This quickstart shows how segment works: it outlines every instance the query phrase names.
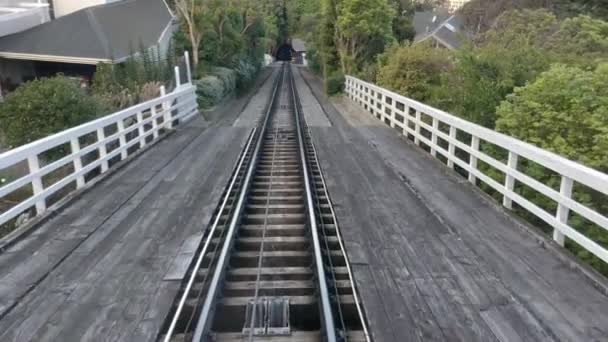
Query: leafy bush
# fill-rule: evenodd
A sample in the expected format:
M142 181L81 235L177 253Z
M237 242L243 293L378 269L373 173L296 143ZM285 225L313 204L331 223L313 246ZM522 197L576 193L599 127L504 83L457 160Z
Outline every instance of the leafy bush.
M7 96L4 102L0 104L0 126L7 143L12 146L19 146L91 120L101 113L101 104L80 88L78 82L63 76L58 77L39 79L24 84Z
M236 71L238 75L237 84L237 89L243 90L250 86L253 82L259 70L255 65L246 60L240 60L237 64Z
M117 65L101 63L97 65L96 72L93 79L93 94L107 107L109 111L115 111L126 108L150 99L148 95L152 93L158 93L161 85L169 82L173 76L173 65L175 63L170 46L169 56L165 59L160 56L157 50L153 49L141 49L139 57L130 57L123 63Z
M210 75L195 81L197 98L199 106L202 108L207 108L215 105L221 101L227 91L224 87L224 82L216 76Z
M379 67L377 73L377 81L379 85L404 95L420 101L425 101L429 99L432 92L432 88L438 86L440 82L441 73L449 70L451 65L449 56L444 50L436 49L428 44L423 43L414 45L396 45L390 48L386 53L379 57Z
M328 76L325 82L325 90L328 95L333 95L341 92L343 89L345 81L345 76L339 71L337 71Z
M561 23L559 30L552 35L547 45L551 50L563 57L561 59L566 62L572 62L586 66L591 66L599 62L608 61L608 22L591 18L587 16L580 16L573 18L568 18Z
M235 90L237 85L237 72L234 70L222 67L216 67L211 70L210 74L215 76L219 78L223 82L225 91L227 94Z
M515 89L515 93L507 98L497 109L498 118L496 128L500 131L532 143L542 148L550 150L571 159L580 161L586 165L608 172L608 92L608 64L602 64L594 71L586 71L579 68L560 65L555 65L548 71L542 74L535 82L523 87Z
M497 109L498 119L496 123L498 130L604 172L608 172L608 95L608 64L602 64L593 71L587 71L580 68L561 65L555 65L548 71L541 74L536 81L524 87L516 88L515 93L507 98ZM608 233L600 227L585 221L581 217L573 216L569 223L575 228L602 245L608 248ZM575 187L574 198L601 213L608 214L608 204L605 197L595 192ZM517 168L557 189L559 185L559 177L555 177L539 166L524 163ZM569 242L568 246L576 254L602 272L608 275L608 265L579 246ZM527 188L518 191L541 207L551 207L552 203L543 196Z

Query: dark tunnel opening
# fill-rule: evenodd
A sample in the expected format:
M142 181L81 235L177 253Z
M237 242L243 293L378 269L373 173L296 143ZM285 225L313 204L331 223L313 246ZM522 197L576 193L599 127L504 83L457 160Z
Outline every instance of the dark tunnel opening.
M292 59L293 53L293 49L290 43L284 43L278 48L275 56L277 61L291 61Z

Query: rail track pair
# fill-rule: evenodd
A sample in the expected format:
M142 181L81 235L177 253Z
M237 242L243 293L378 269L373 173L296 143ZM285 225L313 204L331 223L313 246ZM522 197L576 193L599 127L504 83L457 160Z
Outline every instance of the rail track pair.
M251 134L233 172L232 176L185 279L180 293L159 337L159 341L170 342L185 341L354 341L369 341L364 318L355 290L351 272L308 128L303 116L291 65L283 64L274 82L272 93L263 116Z

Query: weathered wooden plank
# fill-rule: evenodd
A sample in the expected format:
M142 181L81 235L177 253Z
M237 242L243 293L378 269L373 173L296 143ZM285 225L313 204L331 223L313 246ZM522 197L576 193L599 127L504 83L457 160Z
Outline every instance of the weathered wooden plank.
M549 340L555 336L568 340L600 340L608 334L608 298L590 285L581 275L573 271L550 251L541 247L531 235L523 231L485 199L474 191L460 178L407 143L388 127L365 124L365 111L340 113L323 96L319 83L304 72L302 76L317 85L312 89L321 102L333 126L313 129L313 135L332 199L345 208L356 201L355 210L337 211L339 221L348 218L350 234L356 234L359 222L369 222L366 212L358 210L365 206L380 208L378 215L392 218L381 222L393 222L403 234L402 239L395 239L394 229L380 226L366 229L377 229L390 238L390 246L397 250L422 293L421 297L434 315L442 320L441 328L446 340L462 338L472 340L494 334L501 336L501 330L513 329L524 340ZM386 247L383 240L351 246L369 249ZM454 323L468 324L470 319L478 328L467 328ZM402 288L408 281L392 277ZM505 327L494 324L497 319L503 319ZM442 330L447 321L452 330ZM351 196L356 188L357 199ZM366 238L374 235L364 233ZM403 182L400 187L395 181Z
M376 287L374 276L371 271L369 266L365 265L353 265L353 271L355 275L356 283L368 318L372 336L374 341L396 341L393 331L393 327L390 318L388 317L381 299L381 293Z

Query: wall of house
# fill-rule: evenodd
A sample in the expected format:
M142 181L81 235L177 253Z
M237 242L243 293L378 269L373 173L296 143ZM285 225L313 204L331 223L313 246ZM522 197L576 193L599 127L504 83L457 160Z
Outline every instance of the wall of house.
M121 0L53 0L53 7L55 18L57 18L66 15L84 8L115 2Z
M0 37L23 31L46 22L50 20L48 4L44 3L11 2L4 2L0 1Z
M35 76L35 72L34 63L30 61L22 60L12 60L0 58L0 80L2 83L4 91L6 86L18 84Z
M178 23L176 22L172 22L166 29L162 36L159 38L158 47L159 50L161 54L161 56L165 57L170 46L172 37L173 37L174 32L176 32L178 28Z

